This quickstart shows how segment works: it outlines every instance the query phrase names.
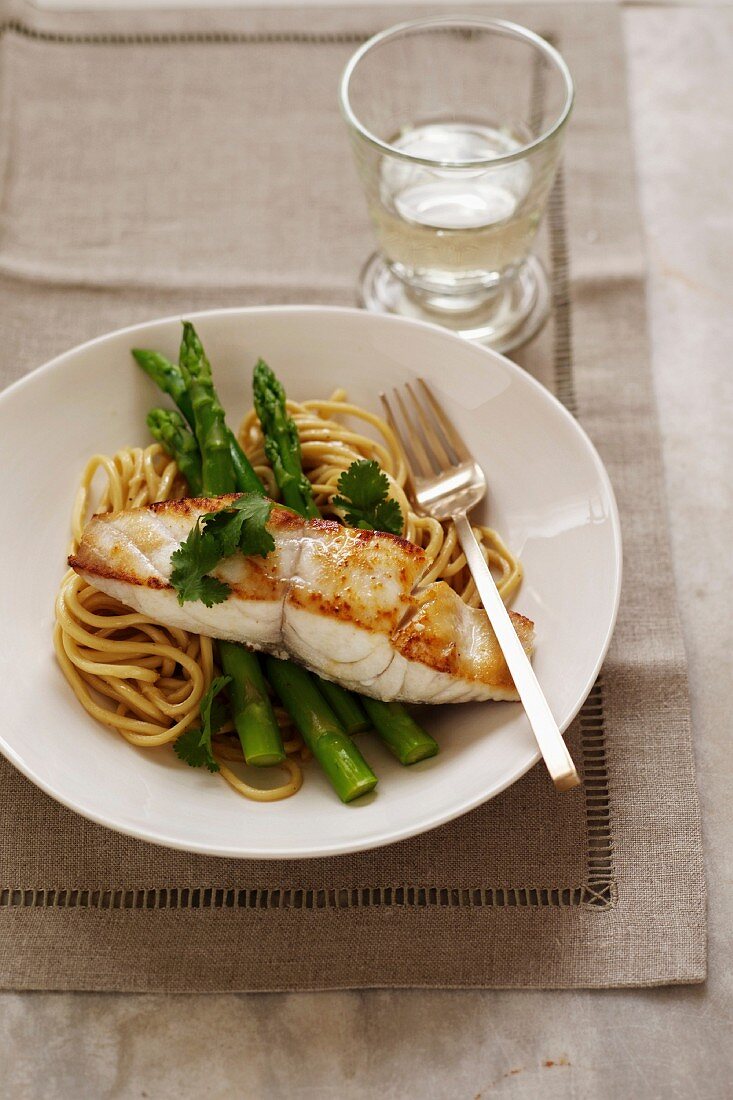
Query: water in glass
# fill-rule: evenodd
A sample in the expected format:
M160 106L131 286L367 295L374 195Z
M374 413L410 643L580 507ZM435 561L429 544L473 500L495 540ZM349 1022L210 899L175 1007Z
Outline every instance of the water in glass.
M540 217L539 205L531 201L532 169L525 160L494 165L443 169L393 158L382 161L378 191L372 198L371 211L384 253L405 277L431 291L454 292L489 287L526 257ZM526 144L527 136L501 128L469 122L432 122L405 130L390 141L394 148L411 156L438 161L485 160L510 153Z

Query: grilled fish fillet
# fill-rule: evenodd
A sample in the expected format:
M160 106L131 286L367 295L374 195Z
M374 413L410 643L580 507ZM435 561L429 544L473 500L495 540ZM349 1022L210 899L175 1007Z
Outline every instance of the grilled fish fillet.
M423 549L390 534L347 528L328 520L305 520L276 505L267 524L276 548L265 557L236 555L221 562L212 573L232 587L231 596L210 608L197 600L180 606L170 582L172 553L181 545L200 516L227 506L235 497L179 500L92 518L69 564L93 586L159 622L212 637L236 641L284 657L292 657L321 676L379 699L431 703L517 699L513 682L485 612L469 608L444 581L419 586L428 564ZM532 651L533 623L519 614L510 614L526 652Z

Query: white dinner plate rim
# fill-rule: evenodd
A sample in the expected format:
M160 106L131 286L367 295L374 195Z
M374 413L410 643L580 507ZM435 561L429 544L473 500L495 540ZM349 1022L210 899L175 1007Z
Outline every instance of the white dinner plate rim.
M538 749L527 763L519 766L502 780L494 783L489 793L471 797L414 825L384 832L356 842L329 843L295 854L290 849L232 846L185 841L140 827L110 821L104 815L81 805L29 767L5 740L0 729L0 751L26 778L56 801L88 820L124 835L175 850L228 858L288 860L342 855L383 847L437 828L494 798L516 782L541 760ZM280 304L245 307L225 307L171 314L109 331L71 348L36 368L0 392L0 405L41 375L62 369L65 363L82 352L128 334L152 327L180 321L183 317L194 321L230 315L322 313L376 318L385 323L431 330L463 343L462 338L435 324L386 314L371 314L359 308L310 304ZM622 586L623 560L621 526L617 502L610 478L599 452L581 424L545 386L513 361L493 350L479 347L479 351L500 359L509 371L540 393L583 440L607 497L613 539L615 588L612 612L599 655L580 692L576 703L560 727L563 734L579 713L597 678L608 651L617 620Z

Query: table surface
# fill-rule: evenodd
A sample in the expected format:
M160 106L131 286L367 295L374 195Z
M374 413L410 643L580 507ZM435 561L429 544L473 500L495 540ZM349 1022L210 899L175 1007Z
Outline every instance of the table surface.
M625 5L622 14L628 52L630 106L649 272L649 311L654 370L662 432L676 578L689 663L698 779L702 802L710 908L710 976L706 986L635 991L363 991L328 993L191 996L29 993L0 995L0 1079L13 1097L179 1097L201 1092L208 1097L297 1095L322 1100L372 1097L466 1098L645 1097L718 1098L727 1094L733 1074L733 970L733 901L730 888L733 837L727 688L733 680L727 634L731 613L730 434L720 413L733 408L731 388L733 245L729 168L733 167L733 8L728 4ZM37 0L42 7L102 7L106 0ZM147 0L122 0L116 6L141 6Z

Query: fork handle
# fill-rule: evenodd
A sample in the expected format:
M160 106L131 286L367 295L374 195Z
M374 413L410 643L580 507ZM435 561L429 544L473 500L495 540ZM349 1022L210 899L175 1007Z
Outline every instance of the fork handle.
M458 537L481 599L497 638L551 778L559 790L571 789L580 783L576 769L529 660L518 637L465 512L452 515Z

